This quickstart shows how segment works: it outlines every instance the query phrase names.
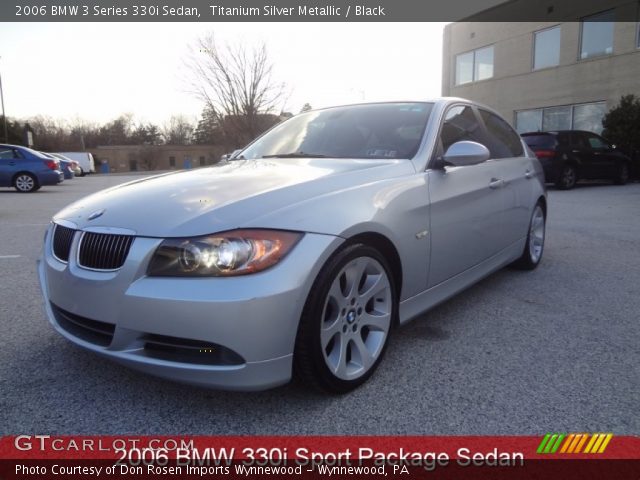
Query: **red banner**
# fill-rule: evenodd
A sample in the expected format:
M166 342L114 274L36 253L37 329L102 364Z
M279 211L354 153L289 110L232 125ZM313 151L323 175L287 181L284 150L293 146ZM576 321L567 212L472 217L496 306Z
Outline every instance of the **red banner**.
M149 478L162 477L173 478L322 478L332 476L343 478L372 478L384 476L394 478L552 478L609 478L620 480L640 478L640 437L580 433L576 434L548 434L544 436L339 436L196 436L77 436L21 435L0 437L0 479Z

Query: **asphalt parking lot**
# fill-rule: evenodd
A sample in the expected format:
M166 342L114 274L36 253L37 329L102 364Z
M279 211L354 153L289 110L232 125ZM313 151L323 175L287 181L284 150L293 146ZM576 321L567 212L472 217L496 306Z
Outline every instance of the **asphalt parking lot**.
M293 385L258 393L234 393L206 390L163 381L127 369L76 348L53 331L43 313L35 265L48 219L63 206L93 191L127 181L129 176L95 176L70 180L29 195L0 188L0 339L0 434L38 433L63 434L540 434L549 431L609 431L619 434L638 434L640 424L640 183L620 186L589 184L570 191L550 191L547 242L541 267L530 273L504 269L394 333L386 357L374 377L361 388L346 396L324 396Z

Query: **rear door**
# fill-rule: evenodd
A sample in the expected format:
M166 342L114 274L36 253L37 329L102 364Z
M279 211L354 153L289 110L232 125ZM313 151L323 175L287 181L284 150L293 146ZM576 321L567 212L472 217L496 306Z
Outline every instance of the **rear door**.
M533 180L535 176L531 159L526 157L521 138L504 119L490 111L480 108L479 112L486 128L488 141L487 146L491 153L491 158L495 161L498 168L498 176L503 182L500 193L503 198L504 204L501 245L505 248L526 236L528 228L534 185Z
M443 168L429 170L428 175L430 206L430 221L431 253L428 286L434 286L476 265L499 251L502 244L501 234L502 214L504 202L499 188L498 167L495 161L490 160L479 164L460 167L447 166ZM465 140L475 141L486 145L487 141L485 132L474 109L468 105L462 104L452 106L446 111L440 130L436 156L440 156L455 142Z

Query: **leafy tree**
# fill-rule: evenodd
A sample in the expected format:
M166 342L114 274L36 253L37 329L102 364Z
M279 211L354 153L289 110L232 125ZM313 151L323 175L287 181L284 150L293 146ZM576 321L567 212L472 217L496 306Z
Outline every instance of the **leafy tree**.
M622 96L619 103L608 112L603 119L603 136L616 145L620 150L633 158L640 159L640 98L631 94Z
M134 129L131 134L131 138L130 139L132 144L149 145L155 145L160 144L162 140L162 136L160 131L158 127L151 123L144 124L140 123Z
M305 103L302 108L300 112L301 113L303 113L312 110L312 106L308 103Z
M24 141L23 134L23 130L24 126L20 121L7 117L7 128L8 138L7 142L10 144L19 145L23 145ZM5 142L4 135L4 117L0 114L0 126L2 126L2 141Z
M199 144L217 144L224 143L224 133L221 127L218 115L211 106L207 105L203 110L201 117L194 132L194 143Z

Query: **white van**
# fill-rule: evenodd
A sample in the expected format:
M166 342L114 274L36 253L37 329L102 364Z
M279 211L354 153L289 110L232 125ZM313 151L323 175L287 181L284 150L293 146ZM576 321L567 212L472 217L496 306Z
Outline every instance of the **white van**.
M95 173L95 168L94 159L91 153L87 152L57 152L72 160L77 161L82 171L80 175L83 176L89 173Z

